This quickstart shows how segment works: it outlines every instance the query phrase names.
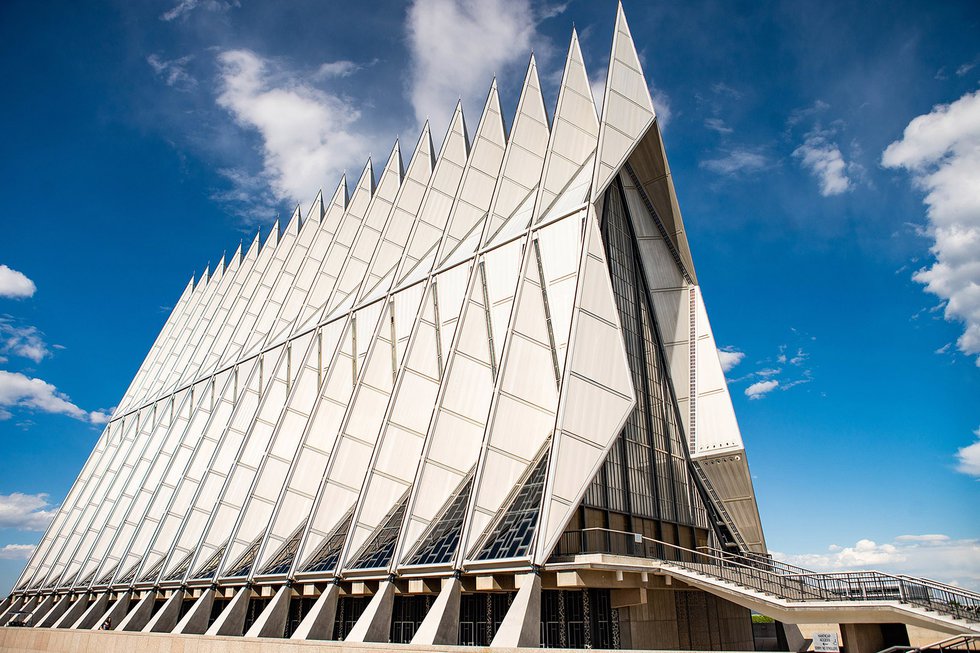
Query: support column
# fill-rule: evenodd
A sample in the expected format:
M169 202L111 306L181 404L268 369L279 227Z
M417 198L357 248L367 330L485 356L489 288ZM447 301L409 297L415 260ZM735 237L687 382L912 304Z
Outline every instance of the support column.
M133 609L120 620L113 630L122 631L139 631L147 624L152 616L157 597L157 591L151 590L140 600Z
M345 639L346 642L389 642L395 586L392 581L386 580L380 584L377 592L372 598L368 605Z
M304 618L293 633L290 639L307 640L331 640L333 636L340 587L331 583L320 595L308 614Z
M285 631L292 591L291 587L287 585L279 589L267 607L260 615L244 637L255 637L282 638Z
M12 614L20 609L20 607L24 602L23 596L18 596L11 601L9 597L6 602L6 607L0 615L0 624L5 624L7 620Z
M459 635L459 619L461 595L461 583L459 578L454 577L443 581L441 591L411 640L412 644L434 645L433 644L453 645L457 644Z
M0 601L0 615L6 614L6 612L14 602L15 598L13 595L9 595L2 600L4 601Z
M158 612L150 618L146 625L142 627L141 632L176 632L176 627L183 601L185 600L185 591L182 589L178 589L168 598Z
M60 597L60 600L57 600L45 616L39 620L35 627L55 627L55 625L62 617L70 605L70 595L66 594Z
M57 595L55 594L49 594L41 601L32 613L31 621L29 625L34 626L40 623L54 606Z
M248 585L240 589L214 622L207 630L205 634L212 635L242 636L248 606L252 591Z
M57 621L50 626L53 628L71 628L79 618L86 610L89 604L90 594L86 593L78 594L74 602L68 603L70 596L66 596L63 600L66 608L64 612Z
M492 648L540 647L541 599L541 580L538 574L534 573L523 576L520 588L491 643Z
M105 613L109 605L110 595L108 591L106 591L96 597L88 608L76 622L71 627L74 629L89 629L94 625L102 623L102 617Z
M110 630L115 629L126 616L132 596L132 591L126 591L120 596L104 614L100 620L90 627L93 631L101 628L102 623L108 621L110 625Z
M215 592L214 588L208 588L197 600L172 631L175 634L202 634L207 630Z

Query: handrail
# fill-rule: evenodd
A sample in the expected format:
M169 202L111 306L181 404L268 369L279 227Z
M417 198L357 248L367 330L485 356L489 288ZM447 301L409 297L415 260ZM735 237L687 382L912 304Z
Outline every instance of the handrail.
M587 553L603 553L657 559L790 601L894 601L917 606L969 621L980 622L980 594L929 580L872 571L821 573L777 561L767 556L732 553L708 547L700 547L694 550L634 533L598 528L563 533L553 555L559 557Z

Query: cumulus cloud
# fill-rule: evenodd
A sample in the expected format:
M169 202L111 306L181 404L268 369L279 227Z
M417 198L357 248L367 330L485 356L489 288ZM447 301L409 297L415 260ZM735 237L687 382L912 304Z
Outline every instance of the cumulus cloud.
M831 545L825 552L817 553L788 554L772 552L774 558L802 567L820 572L831 572L866 569L875 569L884 572L929 578L955 585L976 589L980 588L980 540L974 539L955 540L944 534L908 535L897 536L892 542L880 543L870 539L862 539L852 545L846 546Z
M764 380L752 384L745 389L744 394L752 400L760 399L779 386L779 380Z
M230 112L240 126L257 131L262 139L263 171L257 179L241 171L226 171L226 176L242 184L239 188L248 200L253 196L254 186L267 185L275 199L296 202L307 200L322 186L335 184L344 170L349 167L360 168L369 146L369 138L356 127L360 114L353 102L344 96L327 92L308 83L298 75L284 70L275 63L247 50L230 50L219 54L218 104Z
M927 232L934 241L930 250L936 259L931 266L917 271L913 277L931 293L945 300L944 316L947 320L963 322L965 329L957 341L958 348L966 355L977 355L976 364L980 367L980 182L980 92L974 91L949 104L935 106L930 113L916 117L905 128L902 138L890 144L881 156L884 167L904 169L911 174L915 185L925 193L924 200L928 222Z
M729 371L739 364L745 358L745 353L729 346L718 349L718 353L723 371L727 373Z
M19 373L0 370L0 408L9 420L13 413L6 409L17 407L57 414L63 414L82 421L98 425L108 421L108 417L104 411L85 411L73 403L67 395L58 391L55 386L37 378L32 378Z
M699 163L699 167L718 174L729 176L729 175L750 174L758 172L769 166L769 159L759 151L746 148L735 148L726 152L723 156L713 159L704 160Z
M14 493L7 495L0 495L0 528L10 528L28 531L43 531L53 518L57 508L50 505L47 493L32 494Z
M957 470L962 473L976 477L980 480L980 427L973 433L978 437L975 442L959 449L956 453L957 463Z
M458 98L467 101L484 97L493 74L506 74L526 62L538 21L551 13L536 15L529 0L415 0L408 11L407 34L412 70L409 89L409 97L419 124L428 117L436 134L447 128Z
M147 57L146 61L157 75L169 86L181 90L189 90L197 85L197 80L187 72L187 66L194 59L193 55L188 55L177 59L167 60L156 54L152 54Z
M9 267L0 263L0 297L15 298L23 298L32 297L36 290L34 282L22 273Z
M38 363L51 354L43 338L43 334L34 326L17 326L10 317L0 316L0 354L4 355L3 360L6 360L6 355L13 355L23 357Z
M810 171L819 183L821 195L826 197L841 194L851 189L853 185L848 173L848 166L838 145L830 139L829 133L820 131L814 131L807 134L804 142L793 152L793 156L798 159L803 167Z
M7 544L0 548L0 559L9 560L28 560L33 552L36 545L30 544Z

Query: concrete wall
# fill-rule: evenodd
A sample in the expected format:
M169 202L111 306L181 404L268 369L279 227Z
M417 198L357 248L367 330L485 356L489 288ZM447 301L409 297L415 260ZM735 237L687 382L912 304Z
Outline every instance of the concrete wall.
M620 609L620 638L624 648L691 650L730 650L749 651L754 650L750 610L701 591L649 590L647 594L647 603Z
M132 653L136 651L143 653L310 653L327 650L339 653L379 653L383 651L393 651L445 653L484 653L490 651L497 653L529 653L542 651L535 648L511 649L478 647L402 645L316 641L307 642L290 640L250 639L239 637L216 637L201 635L150 634L109 631L85 631L15 628L0 628L0 650L4 653ZM557 653L572 649L548 649Z

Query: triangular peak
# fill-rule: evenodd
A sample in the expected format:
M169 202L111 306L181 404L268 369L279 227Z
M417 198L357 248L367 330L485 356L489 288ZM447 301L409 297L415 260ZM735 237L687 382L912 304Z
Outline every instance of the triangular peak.
M318 222L323 218L325 212L323 196L323 192L320 188L307 214L306 220L304 221L304 225L311 220Z
M386 177L400 184L404 171L403 163L400 150L399 140L396 138L378 184L379 186L386 181Z
M423 164L423 162L427 162L428 166L428 173L431 174L436 162L434 147L432 140L430 125L427 119L423 126L407 172L405 176L410 176L414 166Z
M551 138L542 176L541 187L536 206L535 215L540 218L575 177L582 166L588 162L598 143L599 123L588 77L578 39L577 32L573 29L558 97L551 133Z
M647 81L644 75L621 3L619 3L602 104L602 117L599 141L598 158L593 186L593 199L600 197L613 178L655 120L655 111Z
M530 59L512 127L509 136L503 164L481 241L484 245L493 237L533 191L539 181L550 135L550 129L534 55Z
M354 193L351 198L351 204L358 192L367 192L368 196L373 195L375 188L375 181L374 177L372 160L369 156L355 187Z
M260 231L257 231L243 259L252 259L256 258L258 254L261 247L261 242Z
M278 217L274 222L270 229L270 231L262 245L263 249L270 246L274 248L278 245L280 234L280 223Z
M237 268L241 263L242 259L242 254L243 244L241 240L229 260L228 267L229 269L233 268Z
M197 287L199 289L206 287L209 281L210 275L210 264L208 264L202 273L199 281Z
M467 161L448 227L444 234L437 260L443 261L486 215L491 203L506 146L506 137L495 77L490 88Z
M295 235L299 234L301 218L301 209L299 204L297 204L289 220L285 229L285 233Z

